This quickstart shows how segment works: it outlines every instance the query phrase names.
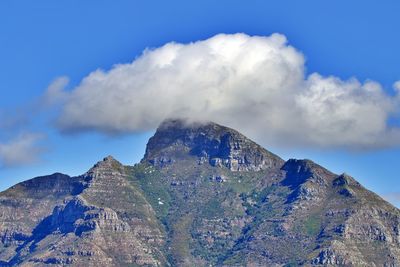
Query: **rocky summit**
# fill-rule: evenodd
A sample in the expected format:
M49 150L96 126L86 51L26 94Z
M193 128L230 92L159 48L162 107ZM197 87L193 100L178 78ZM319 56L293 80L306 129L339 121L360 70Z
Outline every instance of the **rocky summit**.
M400 211L361 185L347 174L335 174L309 160L284 160L232 129L213 123L189 123L183 120L167 120L161 124L153 137L149 140L144 158L135 166L124 166L110 156L99 162L83 175L74 177L58 173L29 180L16 185L0 194L0 266L235 266L400 266Z

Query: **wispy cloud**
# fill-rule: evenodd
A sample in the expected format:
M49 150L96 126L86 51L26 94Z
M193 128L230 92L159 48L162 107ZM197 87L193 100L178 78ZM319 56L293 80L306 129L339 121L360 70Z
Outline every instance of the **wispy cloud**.
M219 34L209 39L188 44L168 43L159 48L145 50L141 56L130 63L115 65L110 71L96 70L83 79L79 86L68 92L59 89L66 84L65 80L55 85L55 89L50 88L47 94L50 102L63 99L64 103L58 122L58 127L63 131L81 131L92 130L110 133L136 132L153 129L166 117L184 117L196 120L210 120L234 127L267 144L287 146L366 148L378 148L400 144L400 129L387 124L389 119L399 108L399 97L386 94L379 83L371 81L361 82L356 79L345 80L332 76L327 77L316 73L306 76L304 55L288 44L285 36L277 33L267 37L242 34Z
M40 160L43 153L48 149L48 144L44 145L47 138L45 134L36 132L34 133L30 130L38 121L53 120L60 103L64 103L67 94L64 90L69 81L68 77L62 76L53 80L47 88L44 94L33 99L22 106L5 109L0 109L0 168L20 167L32 164Z
M44 151L43 146L40 145L40 141L45 137L43 135L34 133L24 133L13 139L8 141L9 142L0 143L0 167L5 168L9 167L13 167L35 163L39 159L42 152Z

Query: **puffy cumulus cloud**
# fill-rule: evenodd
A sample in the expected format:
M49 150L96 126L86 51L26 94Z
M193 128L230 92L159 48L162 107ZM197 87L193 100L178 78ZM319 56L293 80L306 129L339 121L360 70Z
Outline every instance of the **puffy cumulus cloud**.
M263 142L276 145L368 148L399 144L399 130L388 125L388 119L398 108L398 97L391 97L385 94L380 84L370 81L362 83L355 79L345 81L335 77L325 77L316 73L306 76L304 55L288 44L285 36L278 34L267 36L249 36L245 34L220 34L208 39L187 44L170 42L159 48L145 50L142 55L130 63L115 65L110 71L96 70L85 77L77 87L67 93L56 89L56 96L62 95L64 102L57 126L64 131L74 131L91 130L113 133L135 132L153 129L165 118L174 117L183 117L195 120L213 121L236 128Z
M35 163L37 161L40 155L43 151L43 148L39 146L39 143L43 136L44 135L32 133L25 133L7 142L0 143L0 167L12 167Z

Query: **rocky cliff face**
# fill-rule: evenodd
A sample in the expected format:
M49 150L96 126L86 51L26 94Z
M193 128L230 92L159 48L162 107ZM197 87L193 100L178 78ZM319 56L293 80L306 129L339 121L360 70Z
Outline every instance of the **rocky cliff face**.
M207 163L215 167L225 167L232 171L256 171L274 168L281 166L284 162L279 157L264 149L235 130L212 123L201 124L188 122L181 120L168 120L163 122L157 130L156 134L150 139L148 143L144 160L149 162L155 166L163 166L174 162L184 157L193 156L200 164Z
M165 264L166 260L161 251L165 239L163 226L157 221L154 210L144 197L142 193L131 184L125 167L111 157L107 157L82 176L74 177L58 174L45 177L39 177L11 188L1 194L0 198L2 245L0 266L8 266L21 265L25 266L60 265L71 264L77 266L117 266L135 264L160 266Z
M111 157L105 158L83 175L75 177L59 174L35 178L14 186L0 194L0 266L170 266L295 266L299 265L348 266L400 266L400 211L360 185L356 180L346 174L337 175L309 160L290 160L286 162L261 147L236 131L213 123L189 124L180 120L170 120L163 123L149 142L143 160L134 166L124 166Z

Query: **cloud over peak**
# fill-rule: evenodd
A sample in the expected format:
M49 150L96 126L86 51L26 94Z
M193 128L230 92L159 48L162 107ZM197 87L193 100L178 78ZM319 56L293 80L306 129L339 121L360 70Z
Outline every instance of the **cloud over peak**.
M142 55L130 63L115 65L110 71L96 70L85 77L77 87L68 92L60 90L60 86L65 85L65 78L52 87L52 92L47 94L49 104L62 98L63 104L58 121L59 128L64 131L94 130L109 133L137 132L153 129L164 119L170 117L184 117L196 120L209 120L234 127L266 143L278 145L369 148L399 144L399 130L388 125L388 119L399 107L398 96L392 97L385 94L380 84L370 81L361 84L357 79L343 80L333 76L325 77L317 73L306 76L304 55L288 44L285 36L278 34L267 36L251 36L244 34L220 34L205 40L184 44L170 42L159 48L145 50Z

